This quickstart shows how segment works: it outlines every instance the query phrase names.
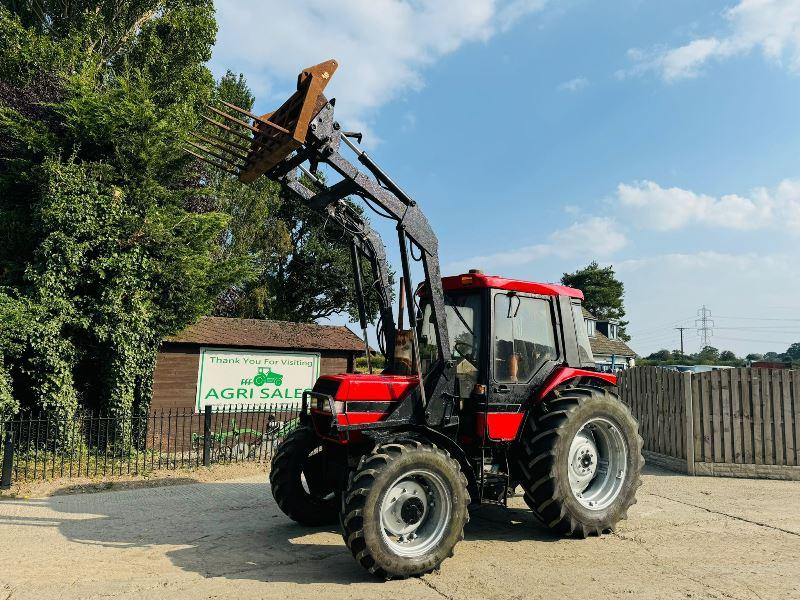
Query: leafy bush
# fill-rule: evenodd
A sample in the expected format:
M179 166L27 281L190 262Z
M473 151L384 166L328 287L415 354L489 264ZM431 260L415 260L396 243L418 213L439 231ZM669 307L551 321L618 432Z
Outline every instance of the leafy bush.
M380 373L386 366L386 360L384 355L380 354L377 354L370 357L373 372ZM368 365L366 356L360 356L356 358L355 365L355 371L358 373L368 373Z

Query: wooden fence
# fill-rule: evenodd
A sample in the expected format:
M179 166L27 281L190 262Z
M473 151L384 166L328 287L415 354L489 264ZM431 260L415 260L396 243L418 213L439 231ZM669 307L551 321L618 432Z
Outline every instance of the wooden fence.
M699 373L682 373L658 367L637 367L622 372L618 381L620 394L639 422L646 456L650 461L697 475L724 475L800 479L800 370L738 368Z

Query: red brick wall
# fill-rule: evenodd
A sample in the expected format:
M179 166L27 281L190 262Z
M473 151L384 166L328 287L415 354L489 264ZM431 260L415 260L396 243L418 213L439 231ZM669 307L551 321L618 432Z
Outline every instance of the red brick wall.
M194 409L195 403L199 354L199 347L183 344L165 344L159 353L153 379L153 397L150 410L171 409ZM354 358L353 352L319 351L321 355L320 368L321 374L333 374L352 371Z

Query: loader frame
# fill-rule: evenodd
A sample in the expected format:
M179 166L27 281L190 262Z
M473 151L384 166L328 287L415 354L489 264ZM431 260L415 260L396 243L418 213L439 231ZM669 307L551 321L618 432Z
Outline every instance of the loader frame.
M457 444L459 413L455 408L455 362L452 357L445 311L445 296L440 267L437 236L419 206L354 140L361 141L361 133L344 131L334 117L335 100L326 98L322 93L338 64L332 60L303 70L298 77L297 90L278 110L259 116L221 100L224 106L249 118L251 122L244 122L225 111L211 107L215 114L230 122L231 127L204 116L206 123L223 131L224 138L194 134L224 154L192 142L188 143L203 154L187 149L190 154L237 176L244 182L250 182L261 176L277 181L303 204L339 227L349 241L360 322L368 358L367 324L362 259L366 259L372 269L372 278L365 279L379 302L378 338L389 365L384 374L395 374L395 342L398 332L393 313L389 269L382 240L352 203L352 198L359 198L378 215L395 222L404 285L401 290L409 324L412 345L413 369L420 381L387 420L366 424L331 424L340 432L396 429L400 427L422 427L431 435L444 435ZM421 364L415 297L423 297L430 305L436 333L437 358L424 373ZM574 347L574 326L569 297L557 301L560 333L570 341L562 346L564 363L572 367L591 366L579 364ZM316 174L320 165L328 165L341 179L327 186ZM415 290L410 267L411 259L422 263L424 279ZM304 407L314 400L313 395L326 396L318 391L304 396ZM349 160L342 153L345 147L355 155L356 161ZM249 148L232 140L231 135L248 141ZM382 433L375 431L367 434L379 438Z

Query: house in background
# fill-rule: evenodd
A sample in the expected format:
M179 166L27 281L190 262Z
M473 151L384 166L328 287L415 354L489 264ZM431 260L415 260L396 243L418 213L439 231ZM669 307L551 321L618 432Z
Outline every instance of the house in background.
M604 320L597 318L584 308L583 314L592 352L597 369L606 372L615 372L634 366L636 354L619 336L619 326L617 321L608 319Z

